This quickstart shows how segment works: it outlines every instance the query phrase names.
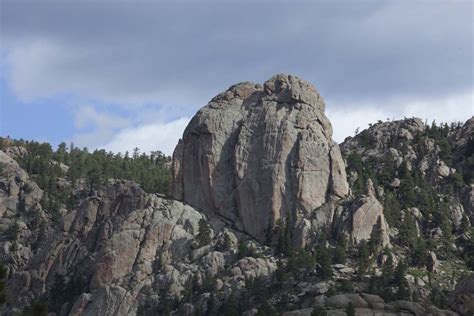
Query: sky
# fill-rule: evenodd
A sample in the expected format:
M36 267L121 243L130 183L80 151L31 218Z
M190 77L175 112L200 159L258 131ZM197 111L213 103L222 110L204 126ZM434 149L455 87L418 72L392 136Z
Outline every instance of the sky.
M116 152L132 151L136 146L143 152L158 150L170 155L190 118L216 94L241 81L263 82L276 73L294 74L313 83L325 100L327 114L333 124L335 141L341 142L358 128L363 129L375 121L415 116L424 120L441 122L464 121L474 114L474 90L473 37L474 1L453 0L293 1L202 0L198 1L24 0L0 0L0 136L47 141L55 146L63 141L91 149L102 148Z

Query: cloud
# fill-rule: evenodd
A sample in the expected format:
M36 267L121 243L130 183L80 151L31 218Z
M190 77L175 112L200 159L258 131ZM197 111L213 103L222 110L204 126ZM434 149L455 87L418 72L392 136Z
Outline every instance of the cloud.
M20 101L40 106L54 106L54 102L38 102L52 97L85 106L74 106L75 136L67 135L76 145L122 151L138 147L145 151L159 149L170 154L185 125L185 121L214 96L236 82L245 81L263 82L275 73L292 73L312 82L327 101L327 112L333 123L336 140L341 141L358 127L363 128L370 122L413 115L441 121L464 120L472 115L473 55L472 1L364 1L355 3L349 0L331 1L173 1L72 1L50 0L45 3L32 0L2 0L0 4L0 78Z
M98 149L104 149L108 151L125 153L127 151L132 152L134 148L138 147L141 151L147 153L158 150L168 155L172 155L174 148L181 137L190 118L186 117L181 117L165 121L162 119L166 117L161 111L131 111L123 113L116 113L111 109L107 107L99 110L89 105L78 106L74 114L74 122L77 132L71 140L77 147L86 147L91 150Z
M327 107L326 113L333 125L334 134L333 139L339 143L343 142L346 137L355 135L356 128L361 131L367 128L369 124L375 123L379 120L383 121L400 119L406 117L418 117L430 123L434 120L438 123L464 122L469 118L474 115L474 89L461 94L451 95L444 98L436 99L414 100L394 100L389 104L385 106L381 106L377 104L350 104L340 105L336 107Z
M128 127L132 124L131 120L109 112L103 111L98 111L93 105L76 105L74 112L74 125L76 129L76 134L71 140L77 147L86 147L92 149L98 148L107 142L119 132L123 129Z
M472 67L472 2L445 2L371 1L354 3L350 1L304 1L298 2L286 1L266 2L243 1L228 3L207 0L203 2L182 1L172 2L49 1L49 5L35 1L16 1L6 0L1 3L2 60L7 65L9 85L21 100L32 100L56 94L69 93L121 104L136 104L151 103L170 106L186 106L191 113L225 87L240 81L249 80L260 82L279 72L295 73L313 82L325 96L338 100L373 101L400 95L419 97L457 93L471 87L473 82Z
M109 113L101 112L97 111L97 109L89 105L79 106L75 113L74 118L74 124L76 128L81 129L85 128L89 126L93 126L98 128L109 129L114 129L123 128L130 125L130 121L124 118L117 115L113 115Z
M186 117L169 122L149 124L142 126L133 127L122 130L116 135L106 144L102 146L105 149L114 152L123 152L127 151L132 152L135 147L137 147L143 152L149 152L159 150L168 155L172 155L175 147L190 119Z
M128 119L106 112L100 112L90 107L83 107L76 114L75 121L77 127L86 128L87 124L91 124L92 131L84 132L77 134L74 139L74 143L94 149L104 149L114 152L132 152L136 146L143 152L148 152L159 150L168 155L172 155L174 148L181 137L190 119L189 117L182 117L167 121L162 120L163 115L162 111L152 112L137 112L133 115L128 114ZM444 122L448 123L459 121L463 122L474 114L474 90L462 94L449 96L445 98L429 100L392 100L390 105L385 107L370 103L360 104L340 104L332 107L330 101L326 109L326 113L333 125L333 139L340 144L346 137L354 135L356 130L362 131L370 125L380 120L384 121L400 119L404 117L419 117L430 124L433 120L439 123Z

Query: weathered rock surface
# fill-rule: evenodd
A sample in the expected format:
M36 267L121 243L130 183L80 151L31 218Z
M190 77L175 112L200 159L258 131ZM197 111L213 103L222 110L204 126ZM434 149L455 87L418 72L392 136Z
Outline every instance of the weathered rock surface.
M474 275L473 275L460 281L456 286L454 291L451 296L451 300L450 305L451 307L462 315L474 315Z
M210 214L215 213L231 221L239 228L262 241L267 228L272 226L278 219L290 216L297 218L310 212L332 199L347 196L348 190L344 164L337 144L332 141L332 127L324 113L325 105L323 99L311 84L294 76L276 75L262 85L245 82L233 86L213 99L197 113L188 126L173 155L174 197Z
M32 293L41 293L46 288L54 287L56 275L66 276L69 281L79 276L84 289L89 289L89 293L82 293L72 309L72 315L124 315L136 312L138 295L143 287L154 286L157 269L157 265L176 264L183 264L189 261L188 256L198 231L199 222L204 216L189 206L154 195L147 194L135 184L125 181L117 181L94 196L86 198L77 209L64 216L63 223L58 227L62 230L52 235L34 257L31 249L23 258L22 265L14 266L18 271L13 270L8 285L11 295L7 297L9 304L20 307L26 306L31 298ZM191 273L184 270L175 273L173 284L176 295L180 295ZM20 253L21 248L8 256L12 260ZM216 259L213 268L217 270L222 263ZM20 271L21 266L29 265L28 271ZM7 220L4 216L0 222Z
M376 295L362 293L360 294L343 294L335 295L319 302L314 305L325 309L327 315L347 315L345 309L351 303L355 309L355 315L366 316L364 315L385 316L406 316L411 315L422 316L426 315L439 316L455 316L459 314L448 310L442 310L432 306L423 306L417 303L402 300L385 303L383 299ZM288 312L282 314L288 316L312 315L313 308L306 308L304 309Z
M0 151L0 230L4 235L0 240L4 244L0 248L0 255L12 270L19 270L26 266L29 258L40 242L41 236L39 230L31 230L30 227L34 226L38 227L41 222L49 222L48 216L41 207L40 202L43 196L43 192L38 186L18 164L15 160L2 151Z
M277 264L275 259L273 258L266 259L260 258L247 257L242 259L237 262L237 266L246 279L252 279L266 277L270 276L274 272L275 272L277 268Z
M388 228L381 201L391 210L386 198L405 195L408 171L417 172L409 191L422 197L424 187L421 183L433 188L433 202L441 201L444 212L442 219L452 230L454 240L449 246L455 256L468 249L469 219L473 214L474 186L462 182L460 175L468 175L473 120L447 134L456 153L451 160L449 146L443 149L424 132L428 128L417 119L377 124L341 145L345 154L358 153L364 167L355 172L349 168L350 178L364 182L348 197L343 164L336 146L330 140L330 125L323 113L324 103L315 90L302 80L288 76L275 76L262 87L248 83L239 84L213 99L192 121L175 153L175 196L201 207L200 211L190 205L155 194L145 193L136 183L113 179L96 191L83 190L83 178L73 190L74 203L61 205L58 220L40 202L50 193L41 189L19 165L28 154L21 146L9 147L8 154L0 151L0 256L9 271L7 287L7 304L0 306L0 314L17 315L36 298L49 303L50 311L62 315L163 315L166 306L173 315L222 314L222 306L236 300L243 315L255 315L263 297L286 315L311 315L314 306L322 306L329 315L344 315L349 301L356 307L356 315L457 315L453 312L430 306L431 284L439 284L444 291L453 291L450 307L464 315L472 315L472 278L465 277L454 290L454 283L466 270L463 260L450 260L439 245L423 259L432 278L414 276L426 272L418 265L405 276L406 290L424 303L404 301L386 302L378 296L359 292L369 290L367 276L357 277L357 257L350 247L362 240L370 239L375 229L380 230L380 247L394 245L388 252L375 250L370 267L375 277L381 277L388 261L395 267L402 261L410 264L411 247L400 247L401 226L411 214L415 220L416 232L413 236L432 236L435 242L447 234L435 221L436 203L431 210L417 201L386 213L393 227ZM332 279L323 280L318 269L316 245L322 240L334 254L343 243L349 248L347 260L332 266ZM292 232L284 226L264 244L252 239L265 237L267 228L280 218L286 219L287 215L296 220ZM209 242L199 239L199 223L202 218L210 225ZM289 244L292 237L294 247L302 247L286 257L275 250ZM59 191L72 185L63 173L55 182ZM68 168L50 159L49 163L66 173ZM347 246L341 233L353 240ZM287 313L288 307L301 309Z
M361 198L355 205L356 205L352 213L352 219L351 236L353 241L357 243L363 240L369 240L374 229L378 229L380 233L382 245L384 247L390 245L389 233L389 229L383 213L383 205L376 199L372 181L369 179L367 186L367 195Z

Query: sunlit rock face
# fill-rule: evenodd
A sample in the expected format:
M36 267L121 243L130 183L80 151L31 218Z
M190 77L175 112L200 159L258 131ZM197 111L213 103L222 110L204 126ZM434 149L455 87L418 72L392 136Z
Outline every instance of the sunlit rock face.
M294 76L280 74L271 78L262 85L246 82L235 85L215 97L193 117L175 151L173 158L173 181L172 196L210 214L216 214L230 221L238 228L261 240L265 239L266 231L280 218L298 221L328 201L346 196L348 192L345 169L338 145L332 141L332 126L324 113L325 107L323 99L310 83Z

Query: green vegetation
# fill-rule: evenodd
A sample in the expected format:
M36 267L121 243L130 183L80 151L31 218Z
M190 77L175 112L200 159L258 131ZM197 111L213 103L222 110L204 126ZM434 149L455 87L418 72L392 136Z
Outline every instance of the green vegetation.
M255 258L260 256L261 255L257 254L254 248L249 246L249 243L247 239L243 239L239 241L236 257L236 260L239 260L245 257L253 257Z
M266 301L259 307L259 308L256 314L256 316L274 316L278 315L278 314L275 308Z
M312 316L327 316L327 312L324 307L318 305L314 307L312 312L311 315Z
M469 239L466 240L463 244L463 251L461 255L465 262L468 268L472 271L474 271L474 230L472 227L469 235Z
M291 256L292 252L292 248L293 230L293 225L289 214L285 220L279 219L276 224L274 230L274 235L277 239L276 248L277 253L282 254L286 256Z
M355 310L354 304L351 302L350 301L345 310L347 316L354 316L356 315Z
M334 251L333 258L333 263L338 264L343 264L346 262L347 256L348 244L347 237L344 233L340 233L338 237L336 247Z
M240 315L237 302L237 298L236 298L234 293L233 292L221 306L218 315L229 316L238 316Z
M359 276L366 274L370 266L370 250L368 244L365 240L363 240L359 243L358 247L357 268L357 272Z
M232 241L230 236L229 233L225 232L224 231L223 238L224 239L219 240L219 241L216 245L216 249L222 252L226 252L231 250L232 248Z
M67 279L65 276L57 274L54 279L54 281L49 291L47 299L48 307L50 311L54 311L59 313L64 303L69 303L68 308L72 308L72 305L82 292L88 290L89 280L83 276L79 274L73 274L73 276Z
M59 210L62 205L69 209L74 207L75 201L72 188L84 188L91 193L108 183L109 179L121 179L130 180L140 184L145 191L149 192L168 193L171 179L171 172L167 166L171 159L159 151L153 152L149 155L142 153L136 148L131 156L127 151L124 155L120 153L116 154L102 150L96 150L90 153L87 148L80 149L71 144L68 149L65 143L61 143L55 152L49 144L32 141L16 140L9 140L9 145L26 147L28 154L16 158L21 167L25 169L32 178L45 193L41 202L43 209L47 210L54 222L60 218ZM0 138L0 149L6 146L4 139ZM69 181L60 183L59 179L65 179Z
M201 218L199 221L199 229L197 237L197 239L201 247L207 245L211 242L211 228L209 224L207 223L205 219Z
M368 247L371 254L377 254L382 246L382 226L381 217L379 217L378 222L373 226L370 238L368 242Z
M324 242L322 242L317 246L316 251L316 258L318 277L319 277L324 280L331 279L332 277L331 254L329 248L327 248Z
M346 158L347 173L356 172L357 176L351 186L354 195L364 194L365 186L369 177L374 182L374 186L383 186L384 194L378 197L384 205L384 214L389 225L399 230L398 245L414 250L414 255L409 264L423 265L427 251L435 246L441 247L443 255L453 256L451 244L460 242L455 237L469 232L469 223L467 218L463 218L461 227L455 230L453 226L449 208L458 198L463 191L472 181L474 166L474 140L470 139L462 148L454 148L451 136L462 127L462 123L444 124L433 123L424 130L412 133L413 139L401 138L395 128L385 144L384 150L392 147L398 151L399 156L404 157L411 154L411 149L416 154L415 158L398 162L391 151L386 150L384 154L379 156L365 156L353 151ZM455 172L446 177L433 178L431 169L424 173L419 169L424 157L432 158L436 160L437 156L449 166L456 168ZM436 241L437 246L427 240L424 236L418 237L417 223L425 228L434 229L440 227L443 235ZM360 146L365 149L373 149L375 141L369 129L355 136ZM413 217L409 210L414 207L418 208L423 216L421 220ZM376 253L375 244L377 235L373 235L369 244L370 253ZM397 177L401 184L392 186L392 181Z
M288 272L290 273L298 279L303 278L307 275L313 272L315 268L315 257L308 251L302 249L295 251L292 256L288 258L287 267Z
M97 189L111 179L124 179L137 182L148 192L167 193L171 176L170 169L165 165L170 162L170 158L158 151L153 152L149 155L141 152L136 147L131 156L128 152L115 154L104 150L95 150L91 152L86 148L80 149L71 144L68 149L66 143L61 143L55 152L49 143L41 143L33 141L13 140L11 145L25 147L28 153L25 157L18 157L18 162L35 180L42 189L55 194L55 182L58 177L66 177L75 185L81 179L85 179L90 189ZM4 143L0 138L0 144Z
M394 227L398 227L400 226L400 222L401 206L394 192L387 192L385 196L384 203L383 202L384 210L384 214L389 226Z
M372 275L367 290L368 292L374 294L381 296L385 300L410 299L410 293L408 284L405 278L407 271L407 266L402 260L395 268L393 264L392 255L389 254L387 261L383 264L381 276Z
M363 161L361 155L354 153L350 153L347 158L347 169L355 171L357 174L357 178L352 185L353 194L357 195L364 193L364 189L367 182L371 175L371 173Z
M30 306L25 309L22 313L23 316L47 316L48 314L48 307L46 303L40 300L34 300L30 305Z
M2 263L0 263L0 306L6 303L6 284L8 275L8 271L4 264Z

